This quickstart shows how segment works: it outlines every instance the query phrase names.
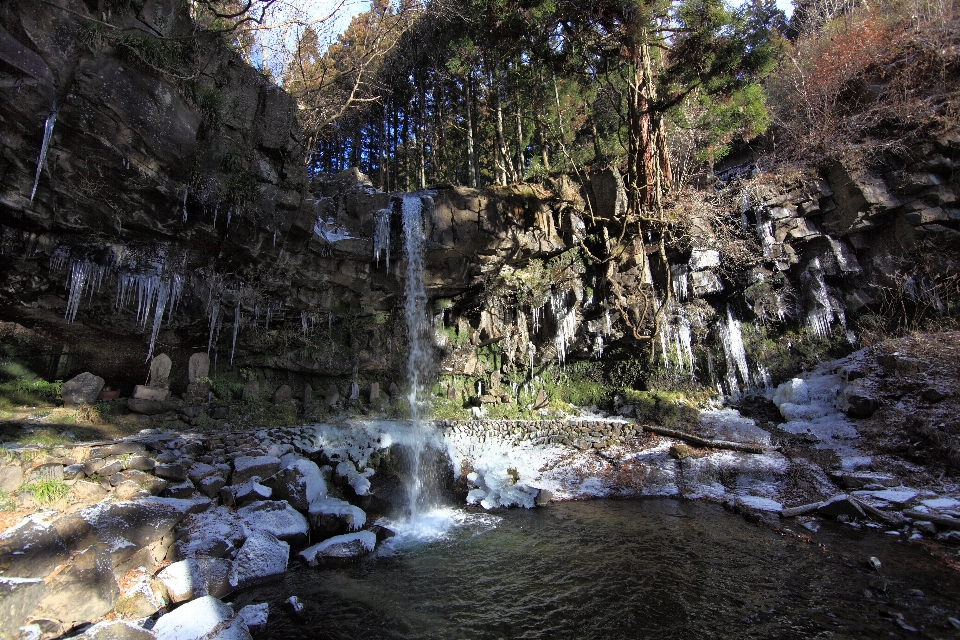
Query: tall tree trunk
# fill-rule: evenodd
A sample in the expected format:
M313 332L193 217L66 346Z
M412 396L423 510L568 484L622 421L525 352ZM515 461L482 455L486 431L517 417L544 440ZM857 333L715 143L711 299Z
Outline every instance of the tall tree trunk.
M419 113L417 135L417 189L424 189L426 184L426 94L424 84L422 79L418 82L419 98Z
M468 183L470 187L475 188L479 187L479 180L474 142L474 119L472 79L472 69L468 71L468 76L464 85L467 124L466 129L466 144L467 166Z
M468 77L472 111L471 126L471 131L474 142L474 151L471 158L471 169L473 173L473 177L477 188L483 187L480 168L479 155L476 151L476 146L479 142L479 130L478 115L479 111L478 98L478 93L475 87L474 82L473 66L471 65Z
M523 137L522 119L518 102L516 113L515 111L516 123L517 160L515 169L516 169L515 179L520 182L523 178L525 163Z
M490 86L489 90L492 98L495 118L496 154L497 175L499 184L505 186L514 173L510 154L507 149L505 140L502 101L500 92L499 65L495 62L489 69Z

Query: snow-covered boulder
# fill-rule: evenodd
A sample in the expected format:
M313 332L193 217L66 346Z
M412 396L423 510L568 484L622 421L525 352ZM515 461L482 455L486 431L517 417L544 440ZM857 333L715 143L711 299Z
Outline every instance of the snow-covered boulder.
M307 542L309 527L306 517L295 509L287 502L266 500L252 503L238 510L237 515L241 518L246 536L257 531L269 532L277 538L288 542L294 546L298 546Z
M305 549L298 555L311 566L316 566L324 562L332 562L357 559L373 551L376 545L376 534L372 531L361 531L333 537Z
M240 456L234 460L233 465L234 469L231 481L234 485L241 484L255 476L262 478L266 478L275 474L280 468L280 459L274 456Z
M248 537L239 551L235 560L229 577L230 585L236 588L242 588L267 581L282 576L285 571L289 559L290 545L278 539L268 531L257 531Z
M160 618L152 629L158 640L250 640L251 636L242 618L235 617L232 606L211 596L206 596L187 603Z
M229 581L229 575L233 564L229 560L221 558L206 558L200 557L187 559L169 565L158 574L157 578L166 588L168 596L172 602L176 603L204 596L211 595L218 598L224 597L233 591Z

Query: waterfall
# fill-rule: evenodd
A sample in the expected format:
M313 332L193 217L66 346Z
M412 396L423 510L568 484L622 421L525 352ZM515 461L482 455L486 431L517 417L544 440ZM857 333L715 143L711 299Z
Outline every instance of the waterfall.
M432 329L430 316L427 311L427 299L423 278L425 237L421 197L415 195L404 195L402 199L402 220L406 263L404 289L405 299L404 313L409 340L409 348L407 364L407 378L409 382L408 400L413 430L410 478L408 482L408 493L410 501L411 521L417 521L421 511L421 504L426 498L425 492L426 478L421 464L426 448L427 432L421 421L421 409L425 399L425 384L430 366L430 342Z
M30 197L32 203L37 189L42 168L45 163L53 133L58 111L57 107L55 106L45 121L43 137L36 168L35 178Z

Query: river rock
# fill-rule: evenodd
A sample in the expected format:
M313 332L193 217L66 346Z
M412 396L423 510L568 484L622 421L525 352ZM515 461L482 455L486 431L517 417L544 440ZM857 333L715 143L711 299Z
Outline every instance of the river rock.
M79 638L83 640L155 640L155 635L131 621L121 620L106 620L97 623L85 631Z
M269 607L269 603L259 603L245 606L237 613L238 617L242 618L251 633L255 635L263 631L266 627L268 621Z
M222 476L218 474L204 477L196 486L196 487L200 492L208 497L212 498L218 495L223 487L225 486L226 482Z
M203 378L207 378L209 375L210 361L209 356L205 353L199 352L191 355L188 362L188 379L190 384L196 384L198 379Z
M281 540L289 542L294 546L299 546L307 541L309 527L306 517L284 501L276 501L264 500L259 502L255 502L237 510L237 515L241 518L246 532L266 531Z
M233 608L212 596L204 596L183 605L161 617L152 628L157 640L246 640L252 638L242 620L235 618Z
M376 534L371 531L360 531L330 538L305 549L299 554L302 560L311 566L317 566L324 563L355 560L373 551L376 545Z
M301 511L307 511L312 500L318 496L326 493L326 486L319 468L317 464L307 459L299 459L277 472L274 476L265 480L264 484L272 488L274 499L287 501L294 508Z
M93 405L96 401L105 383L104 379L89 372L84 372L64 383L61 388L61 396L66 406L73 406L83 404Z
M274 456L241 456L234 459L233 464L234 469L231 479L232 484L241 484L255 476L262 478L267 478L275 474L280 469L280 459Z
M164 388L168 385L172 364L170 357L165 354L160 354L151 359L150 371L148 383L151 387Z
M190 467L187 476L195 485L205 478L219 472L219 470L211 465L201 462L195 462Z
M281 577L285 572L289 558L290 544L280 540L267 531L254 531L246 540L241 547L233 564L229 578L230 585L236 588L243 588Z
M229 582L229 575L232 568L232 562L223 558L209 558L199 557L186 559L167 566L157 575L157 579L164 585L171 601L177 603L208 595L222 599L234 590Z
M259 477L255 477L239 485L226 486L220 489L220 494L221 500L225 505L230 506L241 507L248 504L269 499L272 495L272 489L264 485L259 482Z
M175 462L155 464L153 471L157 477L177 482L181 482L187 480L188 476L188 470L186 465L180 461Z

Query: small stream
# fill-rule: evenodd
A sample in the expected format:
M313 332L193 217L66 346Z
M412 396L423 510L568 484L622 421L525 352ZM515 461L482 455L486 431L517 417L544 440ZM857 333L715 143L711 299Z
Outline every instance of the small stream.
M919 547L873 531L827 522L809 541L748 523L712 504L664 499L556 503L542 509L454 513L458 521L444 536L427 543L401 543L357 564L319 570L292 566L282 582L244 591L234 597L235 607L262 601L270 602L270 622L265 638L357 639L366 638L820 638L960 637L947 618L960 616L960 575ZM293 594L306 605L303 622L295 621L281 606ZM883 562L879 572L868 567L871 555Z

